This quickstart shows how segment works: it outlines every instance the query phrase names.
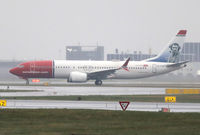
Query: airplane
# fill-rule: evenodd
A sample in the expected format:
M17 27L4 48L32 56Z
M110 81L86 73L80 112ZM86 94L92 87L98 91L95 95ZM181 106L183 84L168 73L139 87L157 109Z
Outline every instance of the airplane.
M144 78L154 76L171 72L185 67L188 61L179 62L180 57L180 53L183 46L184 41L187 31L185 30L180 30L176 35L158 55L152 58L140 61L130 61L129 57L125 62L121 61L90 61L68 60L55 60L35 61L31 61L19 64L17 67L11 69L9 72L21 78L26 80L26 84L29 84L28 78L61 78L65 79L69 82L76 83L83 83L89 80L95 80L95 85L102 85L102 80L109 79L131 79Z

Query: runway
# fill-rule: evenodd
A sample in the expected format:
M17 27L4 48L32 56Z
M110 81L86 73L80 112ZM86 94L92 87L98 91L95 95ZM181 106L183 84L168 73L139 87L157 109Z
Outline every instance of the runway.
M164 81L165 82L155 81L145 81L144 79L139 81L134 79L132 80L105 80L103 81L103 85L100 87L141 87L166 88L172 87L175 88L200 88L200 82L194 82L172 81L170 79L170 82ZM44 86L46 82L50 86L58 86L71 87L76 86L83 87L96 87L93 81L89 81L85 83L67 83L66 80L41 80L41 82L36 83L30 82L30 85L35 86ZM26 86L25 81L0 81L0 85L5 86L9 85L10 86Z
M119 106L119 102L96 101L69 101L49 100L7 100L7 105L6 107L2 107L0 108L25 109L64 109L62 108L69 109L86 109L105 110L122 110L120 104ZM170 108L170 111L173 112L200 112L200 103L159 103L151 102L153 103L145 102L131 102L128 107L127 110L128 111L153 111L157 112L161 110L163 108Z
M91 95L162 95L166 94L166 88L162 88L156 87L157 88L149 87L110 87L100 86L102 87L96 86L91 87L89 86L67 86L69 87L57 86L11 86L1 85L0 87L1 93L0 91L0 96L3 100L3 97L24 97L29 96L27 97L36 96L55 96L86 95L84 96ZM52 100L7 100L7 106L2 108L31 109L48 109L46 108L57 109L63 108L70 109L89 109L112 110L122 110L118 102L100 101L74 101ZM159 111L163 108L170 108L171 112L200 112L200 103L167 103L147 102L131 102L127 110L130 111ZM23 90L23 92L20 91Z
M79 95L154 95L158 94L157 95L165 94L165 88L157 88L139 87L78 87L56 87L52 86L48 87L44 86L9 86L9 88L6 86L0 86L0 89L3 90L11 90L8 92L0 92L0 96L2 97L9 96L50 96L60 96ZM17 92L12 92L12 90L16 90L14 91L21 90L27 90L27 92ZM28 92L31 90L36 90L36 92Z

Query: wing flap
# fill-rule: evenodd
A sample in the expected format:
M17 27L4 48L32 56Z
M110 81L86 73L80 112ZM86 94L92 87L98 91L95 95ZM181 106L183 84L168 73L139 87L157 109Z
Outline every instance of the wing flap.
M109 70L105 70L93 72L88 73L88 79L103 79L107 78L108 75L114 74L117 69L113 69Z

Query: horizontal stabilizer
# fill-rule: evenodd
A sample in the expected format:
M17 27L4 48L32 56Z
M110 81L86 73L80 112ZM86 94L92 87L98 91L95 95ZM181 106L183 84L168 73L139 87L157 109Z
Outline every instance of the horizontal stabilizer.
M176 63L168 65L166 66L169 67L178 67L187 63L190 61L183 61L185 62ZM185 66L186 66L187 65L185 65Z

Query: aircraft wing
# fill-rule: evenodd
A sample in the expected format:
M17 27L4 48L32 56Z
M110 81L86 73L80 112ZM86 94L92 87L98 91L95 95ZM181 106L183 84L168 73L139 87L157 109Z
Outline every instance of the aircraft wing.
M110 70L105 70L101 71L93 72L88 73L88 79L101 79L99 80L107 78L109 75L114 74L116 70L119 70L117 69L112 69Z
M127 66L130 60L130 58L128 58L125 62L120 68L112 69L105 70L93 72L87 73L88 77L88 79L97 79L95 80L99 79L102 80L100 79L105 79L110 75L114 74L117 70L123 69L127 71L128 71Z
M185 62L176 63L168 65L166 66L169 67L178 67L182 65L183 65L186 66L186 63L190 62L188 61L183 61ZM185 64L185 65L184 65L184 64Z

